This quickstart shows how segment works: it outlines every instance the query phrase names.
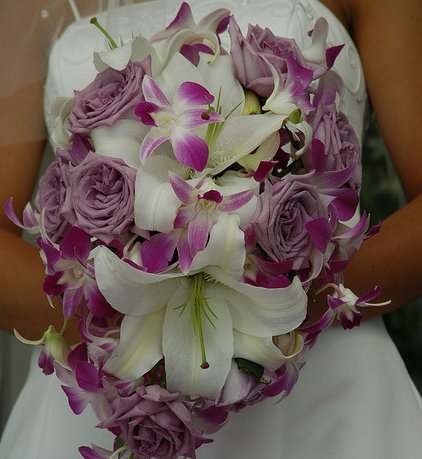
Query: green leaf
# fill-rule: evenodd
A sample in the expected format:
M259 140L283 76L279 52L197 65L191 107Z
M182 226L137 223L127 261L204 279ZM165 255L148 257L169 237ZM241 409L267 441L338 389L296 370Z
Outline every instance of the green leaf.
M264 368L260 365L258 364L242 358L235 358L235 360L239 369L244 372L251 375L252 376L258 381L256 382L260 382L264 371Z

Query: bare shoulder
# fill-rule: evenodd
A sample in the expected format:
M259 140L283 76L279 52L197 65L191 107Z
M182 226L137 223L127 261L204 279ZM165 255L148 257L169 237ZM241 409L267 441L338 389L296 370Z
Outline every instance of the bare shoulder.
M384 138L408 198L411 199L422 193L422 163L421 159L422 131L419 126L421 101L420 76L422 72L422 62L421 58L422 38L421 30L422 11L420 0L340 0L351 19L350 29L359 51L363 63L369 96Z

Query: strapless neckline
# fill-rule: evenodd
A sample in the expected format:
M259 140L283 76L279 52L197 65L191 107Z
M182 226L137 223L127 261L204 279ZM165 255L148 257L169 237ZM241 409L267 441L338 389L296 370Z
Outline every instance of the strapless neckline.
M190 4L195 18L199 20L211 11L220 8L227 8L234 14L239 25L245 32L249 23L257 24L263 27L268 27L277 35L295 39L301 49L306 46L309 39L308 34L318 17L324 16L329 24L328 42L330 46L344 43L345 47L338 57L334 68L342 77L346 87L345 95L340 107L347 115L358 134L360 141L362 137L366 107L366 91L360 58L350 34L337 16L326 6L318 0L261 0L259 3L253 0L190 0ZM103 50L105 46L104 38L89 22L89 15L71 23L53 45L49 61L49 69L45 92L45 113L47 125L50 131L53 120L50 111L53 102L58 96L70 97L75 89L81 89L93 80L96 72L92 62L93 51ZM160 29L164 28L174 17L182 1L176 0L149 0L144 2L124 5L118 8L113 16L118 32L124 40L129 40L132 34L141 34L147 38ZM229 47L228 33L222 36L223 46ZM103 11L98 16L104 24L107 19L107 12Z

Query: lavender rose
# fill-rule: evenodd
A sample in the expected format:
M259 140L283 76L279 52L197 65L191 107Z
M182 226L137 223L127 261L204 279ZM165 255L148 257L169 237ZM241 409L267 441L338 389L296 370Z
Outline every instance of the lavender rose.
M49 166L40 180L39 187L35 203L36 208L40 212L43 210L45 214L44 223L46 232L53 242L57 242L61 240L70 228L70 224L65 214L64 209L69 199L69 177L70 159L64 151L58 150L56 158Z
M89 151L85 159L77 166L69 170L70 196L69 203L65 210L69 221L74 225L86 231L89 235L97 237L107 243L126 232L133 225L134 203L134 185L136 174L134 170L125 164L124 160L102 156Z
M231 17L229 29L231 44L231 52L234 62L237 76L242 86L255 92L259 95L267 98L273 90L274 86L271 71L264 59L267 59L281 75L286 74L287 70L286 58L291 57L297 61L301 66L306 66L303 56L295 41L291 39L278 37L273 34L269 28L263 29L258 26L249 25L247 36L244 38L236 21Z
M128 397L121 397L116 404L116 411L110 419L102 423L102 427L112 428L117 426L121 431L121 437L130 450L134 453L134 458L142 458L171 459L181 456L195 457L195 448L208 441L193 427L191 413L184 403L180 401L179 394L172 394L158 385L140 386L134 394Z
M124 70L120 71L109 68L98 74L92 83L81 91L75 91L75 100L73 109L69 116L70 132L84 134L89 134L93 128L103 125L112 125L128 111L141 102L142 98L141 86L143 78L145 74L151 74L150 69L149 58L141 62L130 62Z
M271 261L280 262L293 260L293 270L307 269L311 263L310 258L313 254L315 245L311 234L305 225L315 220L328 217L326 207L322 204L318 190L313 186L292 177L291 179L274 180L273 183L266 181L263 193L259 196L257 209L254 219L254 226L258 243Z
M357 166L352 176L346 185L355 191L359 192L362 180L362 172L360 164L361 153L358 139L354 130L345 114L337 111L334 105L329 106L321 106L313 113L309 115L308 120L312 127L314 132L313 137L321 141L324 145L325 153L327 157L325 168L328 171L336 171L341 170L353 165ZM309 170L311 162L310 150L302 157L305 167Z

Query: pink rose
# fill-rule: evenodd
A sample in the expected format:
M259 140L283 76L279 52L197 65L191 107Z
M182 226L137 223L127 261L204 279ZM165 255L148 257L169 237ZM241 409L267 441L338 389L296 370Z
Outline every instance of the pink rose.
M69 129L72 133L89 134L93 128L103 125L112 125L127 112L141 102L143 98L141 90L142 80L145 74L150 74L150 62L148 58L141 62L130 62L124 70L120 71L109 68L98 74L92 83L81 91L75 91L75 100L73 109L69 117Z
M318 222L327 218L327 209L321 201L318 189L312 185L300 181L300 176L291 176L281 180L266 181L264 190L259 197L257 209L254 219L254 227L258 244L272 262L293 261L293 271L309 268L315 251L315 235L310 232L307 225L314 221ZM319 237L330 240L331 234L323 234L322 228Z
M362 180L362 170L360 165L361 159L361 152L358 140L355 131L349 122L347 116L343 113L336 110L334 106L326 107L320 106L317 111L309 116L307 121L311 124L314 132L313 137L319 140L324 144L324 148L327 159L325 166L326 171L338 171L353 165L358 165L347 184L353 190L359 192ZM309 170L310 151L308 151L302 159L305 165Z
M134 454L135 458L173 459L180 456L195 457L195 449L207 440L193 427L191 412L184 403L180 401L178 393L172 394L158 385L140 386L133 395L126 397L119 397L115 402L115 411L110 419L102 423L102 427L118 428L122 431L120 435L127 446Z
M71 226L63 210L70 198L69 193L69 176L70 160L65 152L58 150L57 157L49 166L40 180L39 184L39 188L36 199L36 208L40 213L43 209L45 213L44 223L46 232L53 242L61 240Z
M134 186L136 171L126 165L123 160L104 156L89 152L85 159L78 165L69 171L70 198L66 210L67 218L71 223L87 232L90 236L94 236L107 243L128 231L133 224L134 206L134 197L135 193Z
M302 66L306 66L304 59L296 43L293 39L283 38L275 36L269 28L263 29L258 26L249 25L247 36L244 38L236 21L231 17L229 29L231 44L231 52L234 62L236 70L236 74L242 86L255 92L259 95L267 98L273 90L274 86L271 71L265 59L273 65L280 75L287 74L287 58L292 58Z

